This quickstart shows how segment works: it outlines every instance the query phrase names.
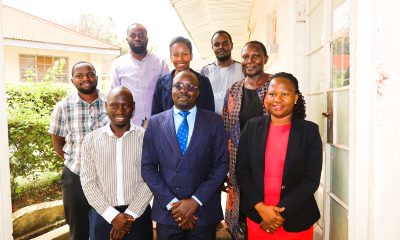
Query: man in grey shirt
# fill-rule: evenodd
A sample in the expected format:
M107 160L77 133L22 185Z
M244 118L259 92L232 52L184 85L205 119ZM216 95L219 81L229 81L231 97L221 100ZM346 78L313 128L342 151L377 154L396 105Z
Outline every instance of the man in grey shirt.
M231 53L233 46L232 39L229 33L223 30L221 30L214 33L211 39L211 44L217 60L214 62L203 67L200 73L201 74L209 78L213 90L215 103L215 112L221 115L222 111L224 98L227 90L233 83L244 78L242 70L241 64L231 58Z

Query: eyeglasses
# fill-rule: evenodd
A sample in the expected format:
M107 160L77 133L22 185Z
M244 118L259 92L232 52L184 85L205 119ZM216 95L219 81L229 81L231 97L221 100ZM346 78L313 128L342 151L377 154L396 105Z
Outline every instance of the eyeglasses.
M195 91L199 89L200 88L190 83L186 84L180 83L176 83L172 86L174 87L179 91L181 91L185 89L187 89L187 91L191 92Z
M72 77L78 79L82 79L86 76L87 79L91 78L95 78L96 76L96 74L92 72L88 72L90 73L83 74L79 73Z

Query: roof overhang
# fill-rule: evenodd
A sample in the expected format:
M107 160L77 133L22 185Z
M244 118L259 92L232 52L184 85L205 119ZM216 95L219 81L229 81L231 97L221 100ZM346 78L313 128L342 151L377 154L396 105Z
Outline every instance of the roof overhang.
M51 43L36 42L30 41L26 41L11 39L4 39L3 44L5 46L9 46L20 47L38 49L44 49L51 50L60 51L79 52L84 53L99 54L112 55L116 56L120 55L120 50L106 49L95 48L76 46L67 45Z
M232 37L234 46L232 53L232 57L238 61L240 58L240 52L242 47L249 39L250 34L248 26L253 4L253 0L241 0L237 1L223 0L170 0L173 6L200 53L201 57L209 62L216 60L211 48L211 37L213 33L219 30L224 30L230 33Z

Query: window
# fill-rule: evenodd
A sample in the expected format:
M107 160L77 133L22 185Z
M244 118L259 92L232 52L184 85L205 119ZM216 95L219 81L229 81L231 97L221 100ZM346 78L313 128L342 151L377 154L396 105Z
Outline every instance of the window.
M350 84L350 61L349 28L350 20L349 16L350 0L312 0L308 7L308 68L309 80L306 85L305 95L309 102L307 113L308 119L318 123L324 144L324 162L320 186L315 195L322 215L316 226L317 233L315 239L348 240L349 194L349 104L350 94L349 90Z
M63 82L68 82L68 76L67 72L68 66L68 58L66 57L45 56L29 55L19 55L20 73L20 80L27 82L31 81L36 82L48 81Z

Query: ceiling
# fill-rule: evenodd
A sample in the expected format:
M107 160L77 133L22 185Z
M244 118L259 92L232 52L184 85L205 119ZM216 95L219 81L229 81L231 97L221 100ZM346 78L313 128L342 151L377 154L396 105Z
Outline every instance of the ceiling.
M234 46L232 53L233 58L240 61L240 52L243 45L248 41L250 33L249 34L248 26L250 15L253 4L253 0L174 0L170 0L176 12L195 44L200 53L201 57L208 62L215 61L215 56L211 49L211 37L213 33L219 30L224 30L230 33L232 37Z

